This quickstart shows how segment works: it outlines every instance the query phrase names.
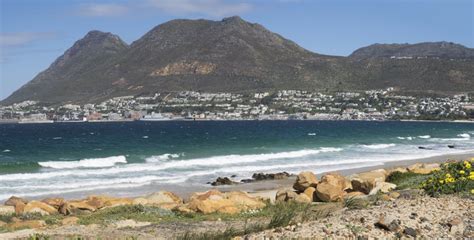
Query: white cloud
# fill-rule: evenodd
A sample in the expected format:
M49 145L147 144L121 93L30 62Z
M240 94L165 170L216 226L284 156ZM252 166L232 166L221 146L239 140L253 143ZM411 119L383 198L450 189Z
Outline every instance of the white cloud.
M19 32L15 33L0 33L0 47L8 47L24 45L32 42L37 40L54 37L56 33L48 32Z
M125 6L117 4L91 4L83 6L82 7L79 11L80 14L85 16L102 17L115 16L119 16L123 15L127 13L129 9Z
M252 5L245 3L240 3L230 2L222 0L148 0L151 6L155 7L162 11L169 13L178 15L195 14L200 14L215 17L219 17L240 14L249 11L252 7Z

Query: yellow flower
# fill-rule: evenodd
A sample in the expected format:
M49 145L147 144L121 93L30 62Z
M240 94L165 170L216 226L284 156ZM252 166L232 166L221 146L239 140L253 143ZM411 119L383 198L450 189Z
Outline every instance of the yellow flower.
M474 180L474 175L470 175L469 178L470 180Z
M439 183L443 184L445 182L443 180L439 180Z
M471 189L471 194L474 194L474 189Z
M470 169L471 168L471 164L467 161L464 161L464 164L465 168Z
M464 170L460 170L459 173L463 175L464 173L465 175L465 171Z

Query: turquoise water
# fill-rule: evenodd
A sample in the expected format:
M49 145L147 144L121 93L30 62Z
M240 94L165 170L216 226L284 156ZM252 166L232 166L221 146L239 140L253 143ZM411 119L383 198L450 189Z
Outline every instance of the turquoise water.
M181 184L201 186L219 176L237 175L236 180L249 177L255 172L266 172L287 171L296 173L304 169L319 172L379 165L389 161L405 160L447 154L463 153L474 149L474 124L464 123L331 121L177 121L171 122L78 123L32 124L5 124L0 126L0 200L13 195L29 196L33 197L68 192L72 193L84 191L118 190L122 191L146 187L156 184ZM431 150L417 149L420 145ZM456 145L453 150L446 145Z

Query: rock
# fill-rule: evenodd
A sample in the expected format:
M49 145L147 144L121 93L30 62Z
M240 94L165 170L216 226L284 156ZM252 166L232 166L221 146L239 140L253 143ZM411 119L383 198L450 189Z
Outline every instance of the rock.
M364 194L364 193L357 191L352 192L347 193L344 195L344 199L357 198L363 198L367 196L367 195Z
M239 183L233 181L227 177L221 178L222 177L218 177L215 181L211 183L212 186L229 185L234 185Z
M378 193L378 192L387 193L396 188L396 184L385 182L376 182L375 186L369 193L369 195L374 195Z
M287 189L282 189L277 191L275 201L278 202L285 201L289 201L293 200L297 197L297 193L294 192L294 191Z
M255 179L243 179L239 182L246 183L256 182L255 181Z
M7 225L7 228L16 230L17 229L29 228L33 228L33 229L45 227L47 225L45 221L41 220L28 220L26 221L14 222Z
M38 201L31 201L27 203L24 208L24 213L39 213L42 215L58 214L58 210L54 207L45 203Z
M5 216L14 215L15 213L15 207L13 206L1 206L0 204L0 216Z
M318 181L316 177L313 172L307 171L306 172L302 172L298 174L296 181L292 187L298 191L303 192L306 188L311 187L316 187L318 183Z
M447 145L447 147L453 149L451 148L455 148L455 145Z
M64 202L60 207L59 205L58 211L60 214L65 215L70 215L72 212L71 207L68 202Z
M60 209L58 208L65 203L65 200L62 198L46 198L48 199L43 199L41 202L45 203L56 208L56 209Z
M6 201L5 202L4 204L8 206L14 206L18 203L28 204L27 203L28 201L19 197L13 196L11 197Z
M61 220L61 224L64 225L77 225L77 223L79 220L79 218L78 217L70 216L72 217L67 217Z
M459 217L453 217L448 220L447 225L449 227L449 231L452 233L461 232L459 233L463 232L464 224L463 225L463 220Z
M308 197L305 193L301 193L297 195L295 199L295 202L304 203L311 203L312 201L312 199Z
M399 231L400 229L400 220L394 218L389 216L385 216L381 215L377 223L374 224L375 226L388 231Z
M18 215L22 214L24 212L24 208L27 203L28 202L24 199L15 196L11 196L5 203L5 205L10 206L14 206L15 208L15 213Z
M93 212L97 210L97 207L94 206L89 204L87 200L80 200L76 201L72 201L68 202L68 205L70 212L75 212L76 210L89 211Z
M369 194L372 189L374 188L377 182L384 182L386 178L385 174L378 172L364 172L366 173L362 173L356 174L351 177L351 181L353 190L362 192L366 194Z
M385 201L390 201L393 199L387 194L383 194L380 196L380 200Z
M4 227L8 224L0 220L0 228L3 227Z
M132 199L124 198L118 198L114 199L111 199L105 202L104 204L104 208L107 207L114 207L128 205L132 205L133 201Z
M417 233L415 229L408 227L406 227L403 232L405 234L414 238L418 237L417 236Z
M316 188L312 187L308 187L303 193L312 201L310 202L315 201L315 194Z
M148 204L159 206L159 205L167 203L173 203L177 205L183 203L183 199L182 199L175 194L171 192L163 191L158 191L160 192L156 192L144 197L147 200Z
M330 202L341 201L343 198L345 192L340 188L334 186L334 185L327 183L321 183L317 185L316 190L316 194L318 198L322 201L326 202Z
M280 172L278 173L272 173L268 174L262 173L254 173L251 177L257 181L268 180L276 180L287 179L290 175L289 173L285 172Z
M177 208L178 211L183 210L186 212L188 211L199 212L206 214L216 212L222 213L233 214L252 209L259 209L265 207L266 205L264 202L257 198L253 198L244 192L229 192L224 194L214 189L203 193L196 193L192 195L189 202L182 207Z
M390 192L389 195L391 198L396 199L400 197L400 193L393 191L395 192Z
M432 172L433 171L440 170L440 167L438 163L424 164L426 163L417 163L407 167L407 169L408 171L413 173L422 174L428 174Z
M328 173L321 177L321 179L320 183L327 183L341 190L345 190L347 188L346 183L346 179L342 175L335 173Z

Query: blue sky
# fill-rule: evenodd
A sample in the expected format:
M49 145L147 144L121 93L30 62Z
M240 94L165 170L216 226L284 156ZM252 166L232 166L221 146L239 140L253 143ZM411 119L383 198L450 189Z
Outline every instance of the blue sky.
M256 22L314 52L333 55L348 55L357 48L375 43L413 43L425 41L449 41L459 43L469 47L474 47L474 1L470 0L258 0L251 1L221 0L97 0L0 0L0 99L3 99L45 69L77 40L81 38L90 30L99 30L116 34L129 44L158 24L177 18L204 18L217 20L227 16L238 15L251 22Z

